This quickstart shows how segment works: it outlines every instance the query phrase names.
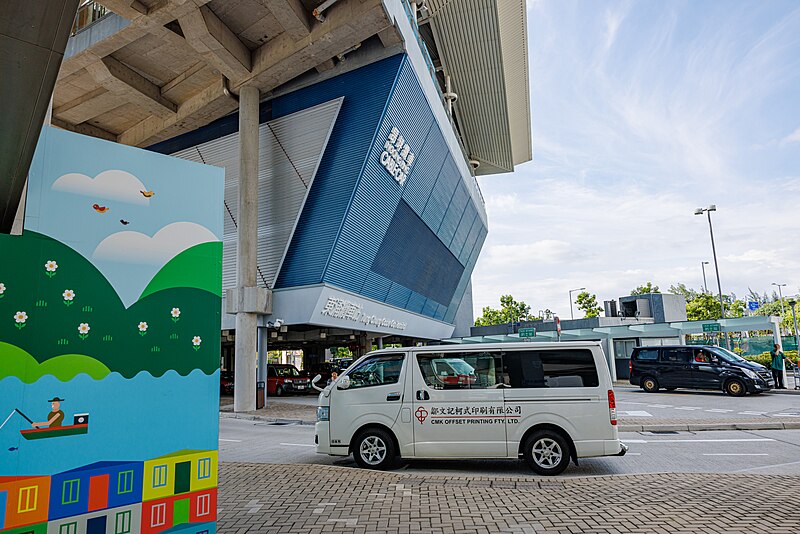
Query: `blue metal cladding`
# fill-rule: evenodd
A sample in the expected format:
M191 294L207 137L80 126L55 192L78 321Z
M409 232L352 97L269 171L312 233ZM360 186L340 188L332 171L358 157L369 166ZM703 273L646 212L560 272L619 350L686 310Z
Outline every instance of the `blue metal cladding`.
M374 137L396 79L403 56L397 55L275 99L272 105L272 115L276 118L343 96L344 101L316 176L309 194L276 284L278 288L320 283L361 174L365 159L373 144ZM349 289L359 291L360 287L349 284Z
M394 306L452 323L486 235L486 228L453 158L462 154L451 154L407 57L399 55L273 100L272 114L276 118L343 95L344 103L307 201L278 279L277 287L293 287L323 282ZM405 184L401 184L379 163L384 143L393 127L398 129L416 156ZM387 251L392 251L393 262L383 257ZM403 254L404 261L397 261L398 254Z

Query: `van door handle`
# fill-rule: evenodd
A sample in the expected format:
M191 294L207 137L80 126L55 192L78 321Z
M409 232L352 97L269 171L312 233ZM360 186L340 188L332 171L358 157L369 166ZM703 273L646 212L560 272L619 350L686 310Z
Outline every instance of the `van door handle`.
M402 395L398 392L392 392L394 393L389 393L386 398L387 401L396 401L400 400L401 396Z
M418 390L416 393L416 399L419 400L430 400L430 397L427 391L422 390Z

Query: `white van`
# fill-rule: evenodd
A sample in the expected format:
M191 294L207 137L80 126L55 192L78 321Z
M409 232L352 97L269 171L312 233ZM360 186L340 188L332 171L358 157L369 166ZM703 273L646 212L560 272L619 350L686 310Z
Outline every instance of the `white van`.
M389 469L399 457L407 459L525 458L535 472L544 475L557 475L567 468L570 459L626 454L627 447L619 441L614 394L605 358L598 342L565 342L426 346L374 351L354 362L338 380L324 389L319 398L315 438L318 453L345 456L351 453L362 468Z

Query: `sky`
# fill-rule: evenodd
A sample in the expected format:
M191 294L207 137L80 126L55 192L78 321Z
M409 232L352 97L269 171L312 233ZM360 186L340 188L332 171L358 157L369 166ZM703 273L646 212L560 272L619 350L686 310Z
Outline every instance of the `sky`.
M717 291L707 217L694 215L695 207L718 206L712 217L722 291L744 297L750 288L761 294L778 289L770 283L786 283L783 295L800 293L800 240L797 236L800 204L800 4L795 1L613 1L527 0L533 161L517 166L515 172L479 178L489 218L489 233L472 278L475 317L484 306L499 307L499 296L509 293L530 305L533 315L548 307L564 318L570 315L569 289L585 287L600 303L627 295L636 287L650 280L664 291L680 282L699 290L704 285L700 262L709 261L706 270L709 290Z

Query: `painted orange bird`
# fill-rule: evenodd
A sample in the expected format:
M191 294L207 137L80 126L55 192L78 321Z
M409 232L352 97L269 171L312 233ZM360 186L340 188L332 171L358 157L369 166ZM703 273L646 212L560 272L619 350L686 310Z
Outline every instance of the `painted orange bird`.
M103 213L108 212L110 208L95 203L95 204L92 205L93 209L99 213Z
M155 192L151 190L152 191L140 191L140 192L145 198L149 198L155 195Z

